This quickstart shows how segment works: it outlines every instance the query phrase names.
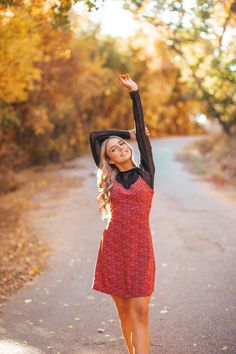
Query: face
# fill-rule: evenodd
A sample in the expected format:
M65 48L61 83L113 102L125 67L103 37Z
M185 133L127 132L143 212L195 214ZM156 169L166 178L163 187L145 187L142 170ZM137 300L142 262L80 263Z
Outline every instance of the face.
M132 152L129 146L122 140L118 138L112 138L110 139L109 139L106 145L106 153L109 159L109 163L114 164L123 164L121 163L127 161L131 158Z

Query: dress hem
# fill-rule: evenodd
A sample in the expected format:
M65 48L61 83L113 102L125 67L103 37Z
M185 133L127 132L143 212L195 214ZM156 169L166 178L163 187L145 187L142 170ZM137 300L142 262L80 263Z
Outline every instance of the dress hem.
M113 294L109 292L105 289L100 288L93 286L92 285L91 289L97 291L105 293L109 295L118 296L126 298L140 297L144 297L149 296L154 292L154 289L149 293L148 294L140 295L141 294L137 295L131 295L129 296L121 294Z

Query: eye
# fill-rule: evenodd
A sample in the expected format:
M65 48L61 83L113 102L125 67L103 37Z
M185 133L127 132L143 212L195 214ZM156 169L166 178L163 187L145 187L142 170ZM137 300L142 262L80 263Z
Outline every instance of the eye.
M119 145L124 145L126 143L122 141L122 142L119 143ZM115 151L115 148L114 148L110 151L113 152Z

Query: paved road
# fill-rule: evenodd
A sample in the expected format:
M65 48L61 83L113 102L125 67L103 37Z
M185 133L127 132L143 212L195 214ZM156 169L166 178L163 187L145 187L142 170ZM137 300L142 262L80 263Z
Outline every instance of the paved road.
M181 149L186 142L197 138L189 137L176 137L152 140L156 166L156 178L155 191L150 219L156 258L156 289L150 301L150 318L151 354L218 353L236 353L236 279L235 275L236 263L236 203L217 191L215 187L186 172L182 164L174 159L175 153ZM0 353L9 354L13 353L90 354L123 354L127 353L122 337L116 311L110 296L90 289L95 261L101 234L105 224L99 217L95 199L97 190L94 164L90 155L73 161L73 167L58 170L61 175L80 176L82 180L81 187L70 188L62 195L47 191L36 194L32 199L33 204L40 204L40 208L33 209L29 218L36 232L45 240L49 241L54 249L50 257L47 270L20 291L1 307L0 338Z

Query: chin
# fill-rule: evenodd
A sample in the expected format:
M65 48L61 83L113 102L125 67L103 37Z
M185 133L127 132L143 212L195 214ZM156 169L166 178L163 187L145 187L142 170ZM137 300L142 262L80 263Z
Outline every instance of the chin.
M128 152L127 155L126 154L124 158L121 157L119 162L118 160L117 163L119 163L126 162L130 160L131 161L132 154L130 153L132 152Z

